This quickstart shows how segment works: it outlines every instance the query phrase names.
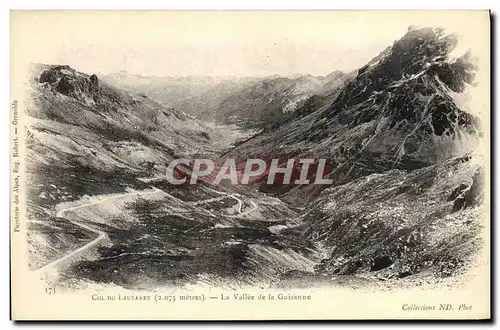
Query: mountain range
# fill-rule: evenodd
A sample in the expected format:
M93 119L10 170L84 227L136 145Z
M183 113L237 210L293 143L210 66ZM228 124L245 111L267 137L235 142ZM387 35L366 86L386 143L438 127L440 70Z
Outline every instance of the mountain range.
M227 124L235 123L244 126L256 128L266 127L279 122L281 117L293 112L301 106L307 98L313 95L328 93L345 80L346 75L338 70L326 76L298 75L287 77L275 76L263 77L156 77L135 75L124 72L102 76L103 81L136 94L143 94L151 98L168 104L177 109L203 120L209 120Z
M473 83L476 67L469 52L456 59L449 56L459 40L439 28L413 28L357 71L346 73L335 71L324 77L315 76L248 78L145 77L123 73L102 76L82 73L64 65L34 65L28 91L32 104L25 110L31 120L28 126L29 216L35 221L48 221L57 228L63 221L52 214L59 205L97 196L153 188L161 197L142 197L127 204L114 202L92 213L99 221L77 212L78 221L88 221L108 235L110 243L97 251L98 258L77 262L68 272L76 277L131 287L144 282L184 284L202 279L213 284L226 278L245 283L265 282L271 286L313 277L315 281L330 281L333 274L385 280L411 280L426 275L439 279L458 274L473 264L481 242L483 199L484 156L477 152L484 130L478 118L460 108L455 97ZM170 160L183 157L193 158L200 155L219 161L234 157L238 163L247 159L327 159L327 177L333 180L331 185L267 185L265 175L248 186L208 185L173 187L156 178L164 174ZM92 235L67 227L65 235L46 228L44 239L30 235L31 253L37 255L55 243L69 251ZM57 257L58 250L49 249L41 259L33 257L35 265Z

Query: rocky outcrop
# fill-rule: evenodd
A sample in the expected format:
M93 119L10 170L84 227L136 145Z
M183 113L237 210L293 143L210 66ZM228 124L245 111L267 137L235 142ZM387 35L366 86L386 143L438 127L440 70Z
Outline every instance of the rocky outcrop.
M447 201L453 201L453 206L452 210L454 213L467 208L471 208L482 204L484 196L484 172L482 168L479 168L475 173L472 181L470 184L462 183L453 191Z
M87 105L99 105L105 103L113 103L120 105L119 96L116 95L105 86L102 89L99 85L99 78L94 74L90 76L79 72L66 65L61 66L53 66L43 71L37 81L45 84L56 92L76 100ZM104 93L106 97L102 97Z

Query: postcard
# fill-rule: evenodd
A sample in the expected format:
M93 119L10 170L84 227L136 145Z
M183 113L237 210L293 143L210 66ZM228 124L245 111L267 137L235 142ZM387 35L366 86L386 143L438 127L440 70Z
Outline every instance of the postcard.
M386 320L441 319L490 319L490 13L486 11L11 11L11 155L11 319L16 320Z

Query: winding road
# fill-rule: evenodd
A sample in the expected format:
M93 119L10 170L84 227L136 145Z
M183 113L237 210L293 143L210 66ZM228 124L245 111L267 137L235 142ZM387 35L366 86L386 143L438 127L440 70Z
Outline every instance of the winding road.
M98 234L98 237L83 246L76 249L57 259L38 269L34 272L41 273L45 273L55 269L62 263L70 259L75 257L98 244L104 240L108 238L107 233L103 231L93 228L89 226L73 220L67 219L70 222L77 226L87 230ZM106 198L93 202L60 210L56 213L56 217L60 218L64 218L64 214L69 211L71 211L87 207L108 201L114 199L123 198L128 196L141 195L145 195L157 193L162 191L153 186L153 192L137 192ZM36 221L36 223L41 223L40 221Z
M86 251L100 243L108 238L107 233L77 221L65 218L70 222L79 227L98 234L97 238L94 239L88 243L74 250L40 268L35 271L37 273L48 273L58 268L63 263L82 254ZM104 198L100 200L89 203L63 209L59 210L56 214L56 217L63 219L66 212L88 207L108 201L135 195L140 196L159 193L165 194L170 197L185 203L181 200L155 187L151 187L154 191L140 192L136 192ZM249 210L242 212L243 202L236 194L230 194L207 188L213 192L224 196L187 204L192 205L196 205L226 198L232 198L238 201L238 214L227 216L230 217L237 217L246 215L256 210L257 206L253 201L249 201L252 203L253 207ZM57 227L41 222L43 221L29 221L55 228ZM214 215L210 212L213 217Z
M238 197L240 195L234 194L230 194L223 192L218 191L207 187L207 189L213 192L218 194L225 195L225 196L218 198L212 198L211 201L218 200L229 197L235 199L238 203L238 214L229 216L230 217L237 217L247 215L252 212L256 210L257 206L251 199L250 202L254 206L250 210L243 212L242 213L242 209L244 204L242 200ZM195 202L197 203L208 202L211 200L207 200L200 202Z

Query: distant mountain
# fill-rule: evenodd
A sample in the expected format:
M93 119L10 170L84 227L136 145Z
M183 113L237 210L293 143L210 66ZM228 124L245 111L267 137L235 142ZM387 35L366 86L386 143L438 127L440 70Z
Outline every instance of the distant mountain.
M220 123L237 123L245 126L260 127L272 124L278 119L293 112L303 104L307 98L315 94L322 94L330 91L343 82L346 76L341 71L335 71L326 76L297 75L289 77L282 77L277 75L270 77L198 77L194 76L178 77L163 77L134 75L123 72L101 76L103 80L112 85L131 92L143 94L154 100L164 102L177 109L202 119L215 120Z
M102 75L102 79L109 84L133 93L138 93L143 94L154 100L166 103L179 110L194 116L212 120L219 104L227 97L247 84L259 79L260 78L242 77L212 77L196 76L170 77L144 76L132 74L125 72L120 72L106 75Z
M292 113L303 106L309 97L329 91L342 84L346 76L339 71L337 71L325 77L316 77L309 75L294 77L276 77L266 78L252 84L250 84L229 96L221 102L217 109L216 118L221 121L259 127L282 123L284 118L288 117Z

